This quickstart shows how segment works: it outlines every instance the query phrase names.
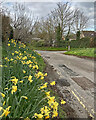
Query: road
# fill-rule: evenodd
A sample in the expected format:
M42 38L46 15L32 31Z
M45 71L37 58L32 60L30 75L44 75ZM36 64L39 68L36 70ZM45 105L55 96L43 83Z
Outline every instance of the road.
M75 111L79 118L88 118L88 116L91 116L94 120L96 115L94 106L95 98L94 96L95 92L94 90L96 87L94 84L94 70L96 66L94 67L95 62L93 61L95 60L91 60L80 58L75 56L63 55L64 51L37 51L52 67L53 65L54 71L55 69L58 75L59 73L60 78L58 82L62 84L58 84L58 88L64 97L64 98L66 97L64 91L66 90L67 92L67 96L69 95L71 99L67 99L67 97L66 100ZM70 83L68 84L70 85L66 84L66 85L62 83Z

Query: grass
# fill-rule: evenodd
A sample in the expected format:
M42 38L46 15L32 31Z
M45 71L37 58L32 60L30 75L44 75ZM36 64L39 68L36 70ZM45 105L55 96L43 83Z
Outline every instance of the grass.
M37 118L43 118L47 117L48 118L57 117L58 113L58 104L55 98L55 96L51 96L51 94L46 92L49 92L48 88L47 88L50 83L45 82L45 73L43 73L45 66L44 62L41 56L33 50L30 49L30 47L26 46L22 43L18 43L14 40L10 40L12 41L9 41L8 46L7 45L3 45L3 53L2 80L2 88L3 88L0 92L1 92L5 95L0 94L2 104L3 104L0 109L1 109L3 113L2 116L4 118L8 117L9 118L19 118L21 117L25 118L27 117L32 118L36 117ZM3 112L5 111L8 113L7 115ZM46 113L44 112L46 107ZM43 109L42 111L40 110Z
M94 54L96 50L95 48L72 48L71 50L64 53L64 54L71 55L81 56L82 58L82 56L91 57L96 57L96 54Z
M67 50L67 48L59 47L37 47L29 46L33 49L38 50L51 51L63 51Z

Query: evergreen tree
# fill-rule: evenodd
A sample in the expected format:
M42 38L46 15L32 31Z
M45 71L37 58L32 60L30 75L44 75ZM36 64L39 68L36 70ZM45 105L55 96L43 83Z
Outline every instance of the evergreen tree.
M81 30L77 31L76 36L76 40L80 40L80 31Z
M60 42L62 38L61 34L61 30L60 23L59 24L57 27L56 38L57 46L60 47Z

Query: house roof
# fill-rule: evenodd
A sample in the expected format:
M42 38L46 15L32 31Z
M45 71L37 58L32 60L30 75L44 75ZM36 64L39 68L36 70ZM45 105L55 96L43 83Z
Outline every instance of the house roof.
M88 37L93 38L94 36L95 34L96 36L96 32L94 31L82 31L84 35L84 37Z

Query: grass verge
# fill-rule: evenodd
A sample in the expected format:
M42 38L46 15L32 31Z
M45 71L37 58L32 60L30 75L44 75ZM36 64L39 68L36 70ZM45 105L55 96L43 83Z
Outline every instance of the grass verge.
M69 55L74 55L82 57L84 56L85 57L96 57L95 50L96 52L96 49L94 48L75 48L77 49L73 48L75 49L71 48L73 49L64 53L64 54Z
M37 50L50 51L63 51L67 50L67 48L59 47L60 48L56 47L32 47L31 45L31 48Z

